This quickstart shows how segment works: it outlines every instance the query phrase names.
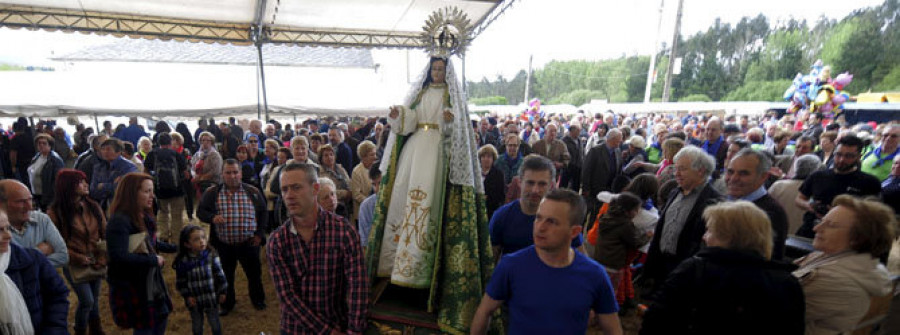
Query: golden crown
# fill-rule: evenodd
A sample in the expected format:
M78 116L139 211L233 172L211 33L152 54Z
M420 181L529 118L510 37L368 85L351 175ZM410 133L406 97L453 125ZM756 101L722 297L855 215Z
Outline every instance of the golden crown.
M427 193L418 188L408 191L409 197L416 201L420 201L424 200L427 196Z
M430 55L434 57L447 57L458 54L463 55L471 39L470 35L472 27L466 13L454 6L440 9L431 14L423 27L422 41Z

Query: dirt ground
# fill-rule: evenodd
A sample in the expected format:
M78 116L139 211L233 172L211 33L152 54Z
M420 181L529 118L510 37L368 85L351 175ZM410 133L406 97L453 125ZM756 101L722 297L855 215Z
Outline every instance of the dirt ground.
M263 284L266 296L267 309L263 311L258 311L253 308L248 294L246 276L239 265L236 273L236 304L234 310L228 315L221 319L224 334L254 335L270 335L279 334L280 309L264 255L263 249L260 256L262 260ZM164 254L166 265L163 272L175 309L168 319L167 334L180 335L192 335L190 315L186 308L183 300L175 289L175 274L170 265L174 258L174 254ZM103 281L100 292L100 314L106 333L111 335L124 334L131 334L131 330L124 330L115 326L112 320L109 304L107 283ZM640 326L640 317L636 316L633 310L621 319L625 334L637 334ZM71 291L69 298L70 305L69 318L70 332L78 302L76 295ZM603 334L599 330L591 328L587 334ZM211 334L207 323L204 327L204 334Z

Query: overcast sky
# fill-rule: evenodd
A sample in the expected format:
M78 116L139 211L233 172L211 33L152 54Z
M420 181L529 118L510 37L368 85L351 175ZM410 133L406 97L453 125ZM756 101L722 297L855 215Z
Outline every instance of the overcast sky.
M534 55L534 67L538 68L550 60L597 59L615 58L624 55L650 55L656 43L670 44L678 0L665 0L662 27L657 39L660 0L519 0L476 39L467 55L467 80L478 80L483 76L493 79L499 74L510 78L520 69L527 68L529 55ZM682 34L691 35L707 29L718 16L726 23L735 23L745 16L755 16L762 12L770 19L770 23L786 20L792 17L813 22L820 16L841 19L856 9L880 5L884 0L788 0L723 1L719 0L685 0L682 21ZM71 52L88 45L110 42L114 38L73 34L38 32L0 28L0 61L23 64L41 64L46 58ZM402 52L384 51L375 53L375 62L388 62L385 58L401 58ZM418 53L412 52L411 57L418 57Z

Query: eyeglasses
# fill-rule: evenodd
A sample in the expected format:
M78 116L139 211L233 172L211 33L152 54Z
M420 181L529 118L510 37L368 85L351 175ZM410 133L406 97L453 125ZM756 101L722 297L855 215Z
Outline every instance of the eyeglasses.
M900 134L884 134L883 136L887 138L896 138L900 137Z
M251 140L247 142L251 143L258 143L258 141L256 140Z

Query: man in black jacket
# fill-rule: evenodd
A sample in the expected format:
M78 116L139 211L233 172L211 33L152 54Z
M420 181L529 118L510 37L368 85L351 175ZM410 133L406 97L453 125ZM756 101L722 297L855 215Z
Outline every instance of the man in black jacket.
M660 288L668 276L681 262L697 253L702 245L702 238L706 231L706 227L702 214L705 208L720 201L721 196L709 183L709 178L715 169L716 161L701 148L694 146L689 146L680 150L674 158L678 187L669 195L667 203L660 211L660 218L656 226L648 253L648 257L644 269L644 277L654 280L654 292Z
M92 180L93 166L102 160L99 156L100 144L104 142L108 139L108 135L97 135L90 137L91 148L78 156L75 162L75 168L85 173L88 183Z
M601 205L596 195L602 191L609 191L616 192L612 188L613 182L617 176L621 174L623 162L622 161L622 155L620 147L623 141L623 134L616 128L610 130L606 135L606 139L598 145L592 148L584 158L581 180L582 187L581 191L588 205L588 219L591 223Z
M258 311L266 308L264 292L261 279L260 247L264 244L267 214L265 198L257 188L241 182L241 164L232 158L224 161L223 170L224 183L207 189L202 196L197 212L198 218L203 222L211 224L210 242L219 253L228 284L228 290L225 302L221 307L220 315L226 315L234 308L235 300L234 278L237 262L240 263L248 279L248 288L252 303Z
M771 223L774 241L771 259L777 261L782 259L788 231L787 215L784 209L775 199L768 195L765 187L765 183L769 176L769 171L771 163L767 156L760 151L746 148L734 155L728 165L725 172L725 179L727 187L727 195L729 200L744 200L752 202L766 213Z
M569 153L570 161L564 170L561 178L560 187L568 188L574 191L578 192L581 185L581 178L583 159L583 153L584 143L580 140L581 128L579 125L573 123L569 127L567 134L562 140L565 144Z

